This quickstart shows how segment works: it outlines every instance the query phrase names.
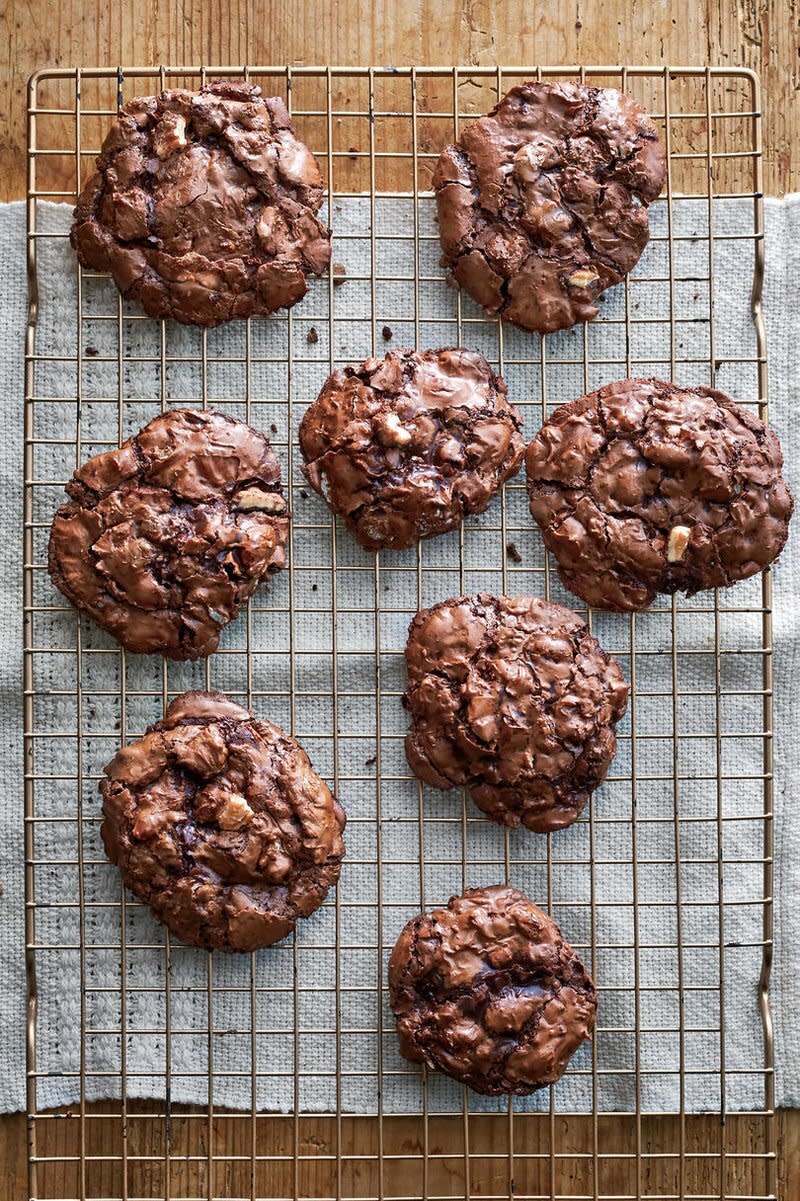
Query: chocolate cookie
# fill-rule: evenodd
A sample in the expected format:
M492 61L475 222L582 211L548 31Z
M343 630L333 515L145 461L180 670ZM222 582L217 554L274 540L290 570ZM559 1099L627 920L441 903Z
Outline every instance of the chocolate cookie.
M483 512L503 483L519 469L524 451L520 415L506 399L507 388L480 353L461 349L420 350L391 350L383 360L371 358L361 365L334 372L304 416L300 428L300 446L306 462L303 473L367 550L408 548L419 540L456 528L467 515Z
M527 472L531 512L540 526L546 546L555 556L564 585L590 605L613 610L639 610L651 604L658 592L687 592L726 586L757 573L776 559L786 540L794 502L781 474L782 456L777 436L756 417L718 391L707 387L681 388L654 378L619 381L555 410L527 450Z
M220 413L177 409L159 416L118 449L94 456L80 467L65 488L71 498L54 516L49 543L49 571L56 586L80 609L135 653L159 652L172 659L194 659L216 650L221 632L265 577L284 567L289 518L281 488L279 464L266 437L241 422Z
M164 718L150 727L141 739L121 749L107 767L101 786L104 820L100 831L109 859L119 867L124 883L184 942L208 948L250 951L272 944L292 931L298 919L314 913L339 877L343 846L344 813L297 743L277 726L255 718L251 712L217 692L186 692L171 703Z
M620 281L636 264L649 238L647 206L659 196L664 180L665 156L655 128L638 103L618 91L565 83L528 83L513 87L490 113L466 125L457 143L444 149L434 176L444 266L450 269L452 279L492 314L497 314L526 330L550 332L593 318L599 310L596 301L604 290Z
M413 720L405 744L409 765L420 779L440 789L465 785L477 805L493 820L512 827L521 825L538 832L548 832L574 823L594 789L603 781L616 750L615 724L625 713L628 689L618 665L597 643L582 620L570 610L534 597L509 598L482 594L446 600L418 613L411 623L406 651L408 685L405 702Z
M70 239L83 266L110 272L123 295L139 299L149 315L207 327L292 305L307 292L307 275L322 273L330 260L330 231L317 217L323 192L320 170L310 150L296 138L286 107L280 98L262 99L260 88L242 81L216 81L193 93L179 89L133 100L122 108L103 144L95 175L85 185L77 205Z
M480 1093L526 1095L562 1077L570 1057L593 1030L597 1010L594 983L573 949L565 942L555 922L524 895L506 884L480 889L471 889L449 901L447 908L418 915L406 925L392 952L389 968L390 1002L397 1021L401 1052L406 1059L451 1076Z

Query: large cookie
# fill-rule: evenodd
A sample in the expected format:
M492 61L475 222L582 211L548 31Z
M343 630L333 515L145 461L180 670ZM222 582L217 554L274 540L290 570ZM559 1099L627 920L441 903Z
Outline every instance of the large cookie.
M555 410L528 448L526 461L531 512L540 526L546 546L555 556L564 585L590 605L613 610L639 610L651 604L657 593L687 592L726 586L757 573L775 560L786 540L794 502L781 474L782 456L778 437L756 416L711 387L681 388L655 378L618 381Z
M344 813L300 746L277 726L261 720L220 693L188 692L173 701L162 720L151 726L141 739L121 749L106 769L101 786L104 820L101 831L107 855L119 867L124 883L184 942L210 948L250 951L270 945L291 931L299 919L315 912L338 877L343 853Z
M457 142L443 151L434 176L444 266L449 268L451 278L492 314L497 314L528 331L552 332L595 317L601 292L620 281L636 264L649 238L647 207L660 194L664 178L665 156L654 125L635 101L619 91L566 83L528 83L513 87L490 113L466 125Z
M545 833L569 825L579 816L593 789L603 781L616 749L615 724L625 713L628 689L618 665L590 634L587 625L571 610L534 597L508 598L483 594L446 600L418 613L411 623L406 651L408 686L405 701L413 721L405 743L409 765L420 778L438 789L465 786L478 806L497 822Z
M262 580L284 566L289 515L281 489L279 465L267 438L240 421L219 413L176 409L159 416L118 449L92 457L77 470L66 488L71 499L54 516L49 543L49 569L55 585L78 607L133 652L159 652L172 659L192 659L210 654L217 646L222 628L231 621Z
M77 204L71 238L83 266L110 272L123 295L139 299L149 315L207 327L292 305L307 292L307 275L322 273L330 260L330 231L316 217L322 201L322 181L316 159L294 133L286 107L280 98L262 98L259 87L240 81L216 81L193 93L177 89L130 101L121 110L105 140L97 164L97 173L87 181Z
M506 885L469 890L449 901L447 908L418 915L406 925L392 952L389 968L390 1003L396 1018L401 1052L410 1061L450 1075L480 1093L526 1095L561 1078L571 1056L593 1030L596 1013L596 994L592 979L552 918L532 904L524 894Z
M456 528L467 515L483 512L505 481L519 469L524 451L520 415L507 399L505 385L481 354L463 349L393 350L382 360L371 358L361 365L334 372L304 416L300 428L300 444L305 460L304 473L367 550L406 548L425 538Z

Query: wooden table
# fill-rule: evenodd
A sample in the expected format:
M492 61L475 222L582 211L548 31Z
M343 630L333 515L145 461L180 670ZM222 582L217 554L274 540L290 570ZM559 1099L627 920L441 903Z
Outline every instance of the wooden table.
M227 0L134 4L127 0L8 0L0 17L3 88L0 148L0 200L25 195L25 86L29 73L46 66L181 63L395 64L406 65L542 63L720 65L753 67L761 76L764 94L765 186L773 195L800 188L799 0L695 0L689 5L656 0L466 0L339 0L337 4L310 0ZM21 1114L0 1118L0 1201L18 1201L26 1195L25 1122ZM800 1199L800 1112L779 1114L778 1151L781 1201ZM727 1135L729 1148L742 1156L729 1167L727 1188L746 1195L754 1188L747 1153L757 1149L755 1131L747 1118L733 1118ZM642 1121L642 1145L657 1149L677 1138L677 1118ZM630 1144L631 1119L601 1118L603 1148L624 1151ZM138 1153L158 1157L163 1151L163 1126L143 1118L137 1125ZM252 1131L246 1119L236 1119L216 1136L246 1155ZM713 1117L687 1118L687 1148L707 1142ZM289 1120L259 1118L259 1137L279 1147ZM93 1153L102 1154L105 1140L120 1133L88 1118L87 1137ZM687 1194L720 1188L697 1164L684 1181ZM49 1174L54 1196L69 1196L74 1177L66 1166ZM635 1194L636 1183L622 1169L603 1182L603 1189ZM70 1123L53 1122L48 1151L64 1155ZM577 1167L564 1160L561 1187L582 1191ZM541 1119L523 1119L529 1142L550 1137ZM110 1171L99 1173L93 1192L108 1195L118 1186ZM299 1137L326 1141L325 1130L302 1119ZM455 1135L445 1123L436 1133L437 1150L450 1150ZM192 1137L177 1115L172 1126L173 1147ZM355 1147L365 1131L346 1119L342 1135ZM476 1195L499 1187L481 1174L471 1182ZM398 1121L389 1136L401 1146L412 1134ZM655 1179L642 1178L641 1190L663 1192ZM134 1187L147 1188L146 1163ZM571 1132L564 1129L558 1132L567 1151ZM486 1125L487 1148L492 1143L491 1121Z

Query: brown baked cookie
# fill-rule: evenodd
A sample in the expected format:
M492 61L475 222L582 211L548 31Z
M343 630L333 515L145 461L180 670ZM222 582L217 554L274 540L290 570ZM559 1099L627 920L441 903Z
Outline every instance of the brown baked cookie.
M322 273L330 261L330 231L317 218L323 192L320 170L310 150L296 138L285 104L278 98L262 98L260 88L242 81L215 81L195 93L175 89L132 100L122 108L104 142L95 173L86 184L77 203L71 239L83 266L110 272L123 295L140 300L148 315L205 327L294 305L306 292L308 275Z
M215 651L222 628L233 619L261 581L284 566L289 517L280 482L280 467L267 438L243 423L220 413L175 409L156 418L118 449L93 456L77 470L66 488L71 499L56 512L49 541L49 570L54 582L71 602L135 653L161 653L171 659L195 659Z
M527 473L531 512L540 526L546 546L555 556L564 585L590 605L612 610L639 610L651 604L657 593L687 592L726 586L757 573L776 559L786 540L794 502L781 474L782 456L778 438L760 419L719 392L708 387L682 388L655 378L619 381L556 409L527 449Z
M654 125L635 101L619 91L573 84L528 82L512 88L490 113L464 126L457 143L444 148L434 176L443 258L453 280L487 310L527 330L547 333L592 319L599 310L597 300L605 289L621 280L637 262L649 238L647 206L658 197L664 181L665 156Z
M550 916L535 906L524 894L506 884L471 890L450 900L447 907L418 915L406 925L390 955L389 990L403 1057L460 1080L478 1093L526 1095L561 1078L572 1055L593 1030L596 1013L596 991L591 977Z
M142 738L120 750L107 768L101 786L104 820L100 831L109 859L119 867L124 883L184 942L207 947L250 952L281 939L321 905L331 885L337 882L344 850L342 835L346 817L300 746L276 725L256 719L248 710L216 692L186 692L171 703L163 720L151 725Z
M579 816L593 789L603 781L616 750L615 724L625 713L628 689L618 665L599 645L582 620L570 610L534 597L507 598L483 594L446 600L418 613L411 622L406 650L408 681L405 703L413 720L405 742L407 760L418 778L439 789L465 785L477 805L494 821L545 833L569 825Z
M480 353L461 349L420 350L391 350L384 359L370 358L360 366L334 371L303 418L299 434L306 478L344 520L361 545L370 550L406 548L425 538L456 528L468 514L482 513L507 479L519 470L524 452L519 412L507 400L507 388Z

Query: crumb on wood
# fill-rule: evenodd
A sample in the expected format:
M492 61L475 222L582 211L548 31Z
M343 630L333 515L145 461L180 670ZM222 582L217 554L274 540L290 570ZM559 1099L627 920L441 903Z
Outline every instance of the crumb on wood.
M508 556L513 562L518 564L522 562L522 557L516 545L512 540L506 544L506 551Z
M351 145L348 149L348 154L351 159L356 159L360 152L358 146Z
M318 332L315 327L312 326L308 331L306 337L307 343L314 345L319 342L319 336Z

